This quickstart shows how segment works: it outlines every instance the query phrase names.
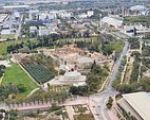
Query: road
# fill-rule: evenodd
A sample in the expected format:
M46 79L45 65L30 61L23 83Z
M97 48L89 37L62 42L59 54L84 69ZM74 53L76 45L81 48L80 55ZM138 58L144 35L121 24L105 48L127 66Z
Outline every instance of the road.
M23 16L22 14L20 21L18 29L16 33L16 38L17 40L19 36L20 36L22 24L23 20L22 22L23 18Z
M115 89L112 88L112 83L115 79L116 76L118 72L119 67L121 63L121 61L124 55L126 55L128 50L129 43L128 43L126 39L125 44L125 45L121 54L117 61L115 63L113 67L112 72L109 77L109 82L108 84L102 92L95 94L90 96L90 100L95 102L95 107L92 109L95 109L96 119L97 120L111 120L107 112L106 104L109 97L109 96L113 96L112 97L116 95L117 94L117 90L116 92Z

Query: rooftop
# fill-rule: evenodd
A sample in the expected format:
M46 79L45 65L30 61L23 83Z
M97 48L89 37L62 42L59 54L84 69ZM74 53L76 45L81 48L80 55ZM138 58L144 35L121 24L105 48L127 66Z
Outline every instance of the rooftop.
M134 93L124 94L123 97L133 108L144 120L150 120L150 111L149 113L150 109L150 93L142 92L136 92L138 93Z
M101 21L110 25L115 26L113 27L118 27L122 26L123 22L123 20L121 20L111 17L104 17Z
M2 7L5 9L9 9L22 8L29 8L29 5L7 5Z
M136 6L132 6L130 9L130 10L135 11L142 11L146 9L147 8L143 5L134 5Z

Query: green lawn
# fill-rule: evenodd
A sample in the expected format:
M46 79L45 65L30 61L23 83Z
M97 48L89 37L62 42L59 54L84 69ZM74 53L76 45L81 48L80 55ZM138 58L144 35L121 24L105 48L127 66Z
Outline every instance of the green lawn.
M18 44L22 42L22 41L26 44L28 43L26 42L30 39L29 38L25 38L20 40L14 41L16 40L6 41L0 42L0 57L2 55L6 55L7 53L7 47L11 45L14 45L18 43ZM29 40L33 43L36 43L37 42L35 38L33 38Z
M112 49L116 51L117 52L123 51L122 50L124 45L123 41L119 40L117 40L113 42L112 42L111 46L112 44Z
M15 39L15 35L14 34L10 34L8 35L0 35L0 38L3 39Z
M0 47L1 47L0 51L0 55L4 55L7 54L7 46L8 46L14 43L14 41L6 41L8 42L4 41L6 42L0 42Z
M10 84L11 83L16 85L23 84L26 89L26 91L20 95L20 97L24 97L30 93L31 91L37 87L35 83L28 77L26 73L22 70L18 64L16 64L12 63L12 66L8 68L6 68L6 69L2 83L4 85Z

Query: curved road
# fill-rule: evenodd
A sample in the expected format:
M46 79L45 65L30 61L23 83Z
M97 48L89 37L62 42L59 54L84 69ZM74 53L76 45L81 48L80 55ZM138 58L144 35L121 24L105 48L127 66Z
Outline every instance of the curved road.
M105 89L103 89L105 90L101 92L94 95L90 96L90 98L94 103L95 101L95 108L92 109L95 109L95 113L97 118L95 119L98 120L112 120L109 117L108 113L107 112L106 105L107 99L108 101L109 96L113 96L112 97L116 95L117 94L117 90L116 92L115 89L112 88L112 83L115 79L118 72L119 67L121 63L121 61L124 55L125 56L127 53L129 44L127 40L125 40L125 44L122 52L120 56L116 62L113 67L112 72L109 77L109 82Z

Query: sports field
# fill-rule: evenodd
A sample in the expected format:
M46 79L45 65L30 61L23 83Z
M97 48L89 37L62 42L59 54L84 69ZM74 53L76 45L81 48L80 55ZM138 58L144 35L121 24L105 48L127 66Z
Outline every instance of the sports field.
M27 96L31 91L37 87L36 85L20 67L18 64L16 64L12 63L11 66L11 67L6 68L3 80L2 81L2 85L6 85L11 84L18 85L22 84L26 89L25 88L25 92L21 93L21 95L19 96L23 97Z

